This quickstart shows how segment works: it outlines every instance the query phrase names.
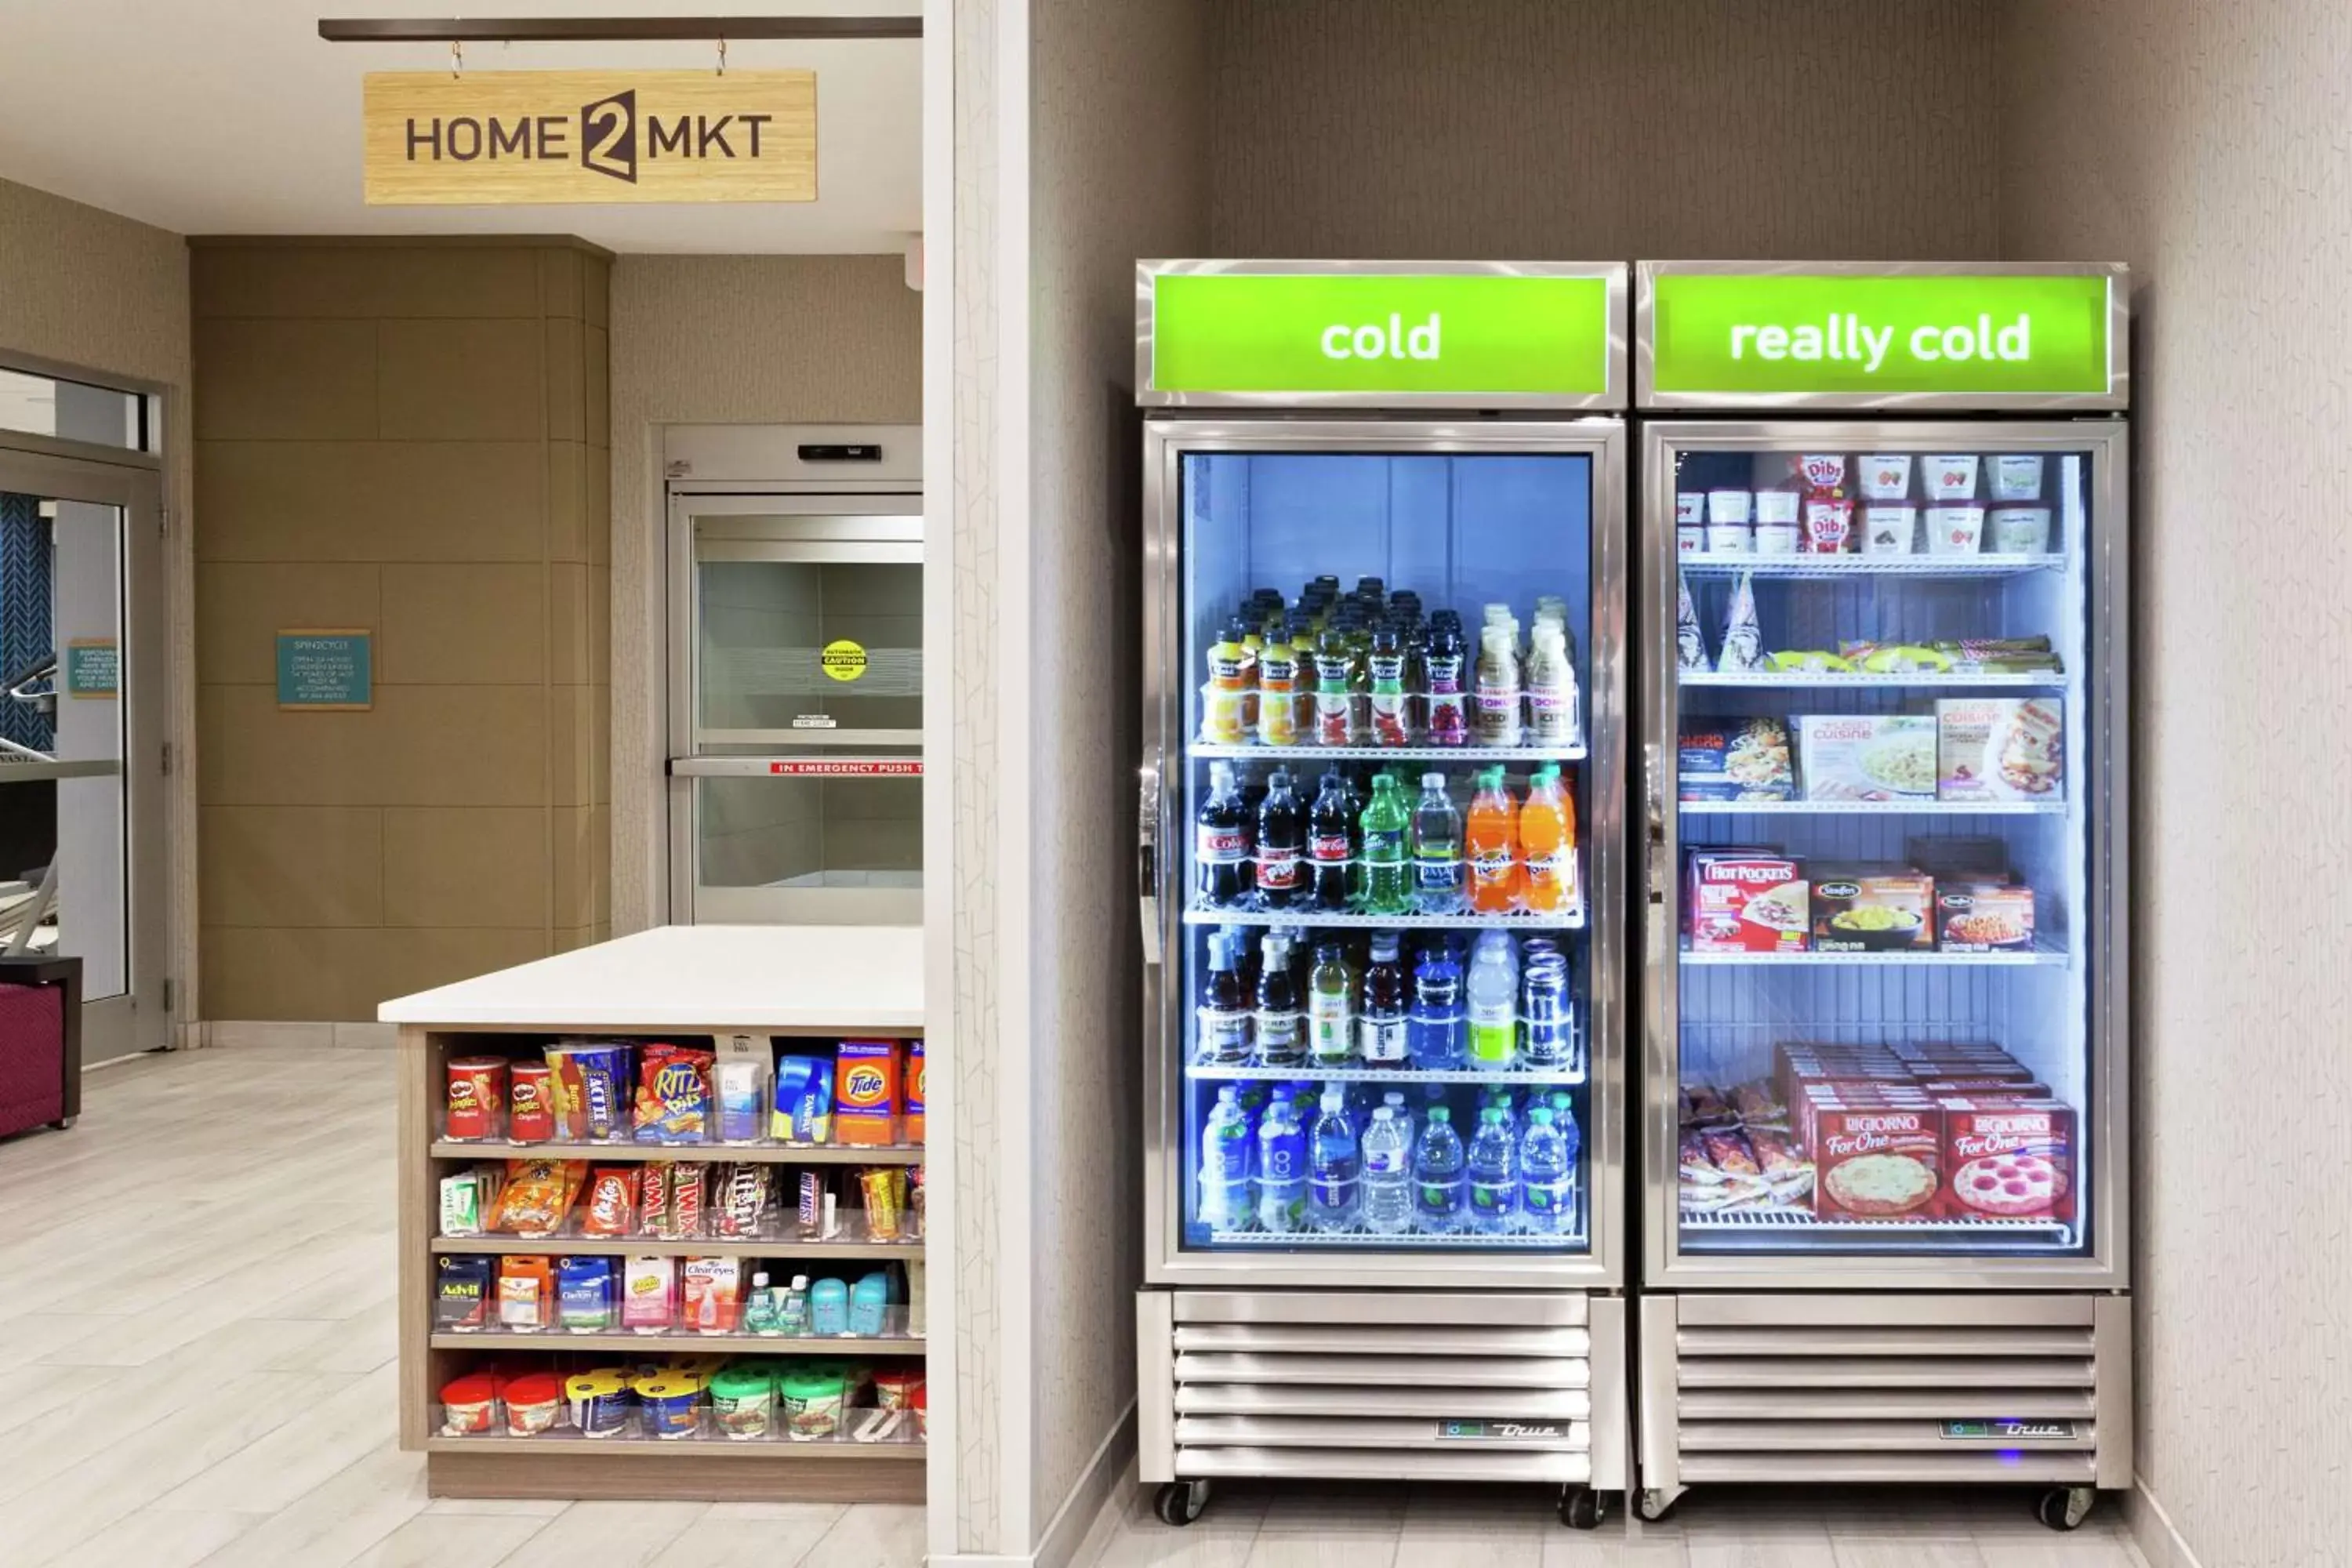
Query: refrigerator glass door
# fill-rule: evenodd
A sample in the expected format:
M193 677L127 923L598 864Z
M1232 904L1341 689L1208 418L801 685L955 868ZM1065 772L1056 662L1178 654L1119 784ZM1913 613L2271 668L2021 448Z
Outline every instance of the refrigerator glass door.
M1652 1013L1668 1066L1653 1089L1652 1179L1675 1205L1654 1226L1673 1277L1896 1278L1922 1269L2095 1274L2114 1260L2104 1233L2117 1166L2105 989L2119 970L2107 899L2115 742L2107 542L2118 524L2119 421L2069 425L1672 426L1654 430L1650 548L1656 766L1650 785L1666 816L1652 848L1660 958Z
M1567 444L1535 434L1466 442L1402 424L1308 437L1259 426L1260 436L1192 444L1168 434L1173 563L1162 599L1164 830L1177 845L1163 888L1164 957L1158 972L1166 1036L1163 1191L1175 1261L1274 1271L1298 1280L1479 1274L1468 1255L1528 1271L1593 1263L1598 1122L1596 1034L1613 1027L1614 958L1593 941L1594 910L1611 907L1593 851L1602 752L1615 785L1620 626L1613 547L1619 427L1595 421Z

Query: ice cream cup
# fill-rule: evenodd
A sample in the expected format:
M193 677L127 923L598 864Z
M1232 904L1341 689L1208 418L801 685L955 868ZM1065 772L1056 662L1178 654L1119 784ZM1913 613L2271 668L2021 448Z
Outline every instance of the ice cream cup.
M1707 492L1707 514L1709 522L1718 524L1747 524L1751 519L1752 493L1743 489L1714 489Z
M1706 529L1702 524L1678 524L1676 531L1676 547L1678 554L1692 554L1701 552L1706 547Z
M1864 508L1861 529L1862 552L1870 555L1895 555L1913 553L1916 541L1917 509L1911 505L1872 505Z
M1907 497L1913 459L1909 453L1865 455L1860 458L1859 488L1864 499L1899 500Z
M1990 509L1989 521L1992 550L2001 554L2040 554L2048 552L2051 512L2048 508L2034 506L2009 506Z
M1974 454L1929 456L1923 461L1923 482L1927 496L1935 500L1966 500L1975 497L1979 458Z
M1782 525L1793 527L1799 523L1800 498L1798 491L1788 489L1760 489L1755 493L1755 521L1759 527Z
M1706 492L1676 492L1676 521L1678 526L1696 526L1705 521Z
M1745 554L1752 553L1754 549L1753 531L1746 522L1710 522L1706 529L1706 545L1708 552Z
M1851 548L1853 519L1853 501L1840 498L1812 498L1804 502L1804 531L1808 549L1814 553L1841 553Z
M1975 504L1931 506L1926 510L1928 554L1948 555L1979 553L1981 550L1986 509Z
M1798 552L1801 531L1793 521L1786 523L1759 523L1755 531L1755 553L1761 555L1792 555Z
M2006 454L1993 456L1990 460L1990 484L1993 500L2004 501L2028 501L2037 500L2041 496L2044 459L2040 454Z

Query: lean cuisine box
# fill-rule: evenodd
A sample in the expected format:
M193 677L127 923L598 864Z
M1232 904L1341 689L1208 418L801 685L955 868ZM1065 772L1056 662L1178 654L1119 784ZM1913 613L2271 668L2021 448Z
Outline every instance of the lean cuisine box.
M1797 715L1790 721L1797 737L1799 771L1804 799L1821 801L1867 801L1925 800L1936 798L1937 784L1937 720L1928 716L1885 714Z
M1966 698L1937 701L1937 798L1949 801L2054 802L2063 799L2063 730L2062 704L2052 699Z

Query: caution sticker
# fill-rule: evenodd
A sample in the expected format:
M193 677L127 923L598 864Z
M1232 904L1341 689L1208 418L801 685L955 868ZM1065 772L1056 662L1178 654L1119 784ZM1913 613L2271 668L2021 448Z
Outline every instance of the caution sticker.
M851 639L837 639L828 644L821 650L820 664L825 674L835 681L849 682L858 679L866 672L868 661L866 649L860 644Z

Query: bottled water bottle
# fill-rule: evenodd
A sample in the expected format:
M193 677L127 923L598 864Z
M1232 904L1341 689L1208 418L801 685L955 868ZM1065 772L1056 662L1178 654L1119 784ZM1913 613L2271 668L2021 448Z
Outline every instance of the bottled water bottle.
M1503 931L1488 931L1478 937L1466 984L1469 1022L1469 1055L1473 1065L1482 1068L1507 1068L1515 1063L1518 987L1516 958L1510 937Z
M1572 1154L1549 1107L1539 1107L1528 1112L1528 1124L1521 1142L1519 1154L1524 1212L1528 1228L1538 1234L1558 1236L1576 1229Z
M1461 906L1465 889L1462 816L1451 801L1443 773L1432 773L1423 775L1423 792L1412 819L1412 847L1414 868L1413 896L1414 905L1423 912L1447 913Z
M1202 1132L1202 1164L1199 1184L1200 1221L1213 1230L1232 1230L1245 1226L1255 1207L1255 1191L1251 1174L1252 1132L1248 1113L1239 1102L1237 1086L1222 1086Z
M1390 1108L1384 1105L1374 1110L1372 1123L1362 1138L1361 1211L1364 1226L1377 1235L1402 1235L1412 1229L1414 1204L1410 1155L1403 1134Z
M1415 1119L1402 1092L1397 1090L1388 1090L1383 1095L1382 1102L1391 1110L1394 1119L1402 1130L1408 1148L1415 1147L1417 1133Z
M1259 1174L1257 1212L1262 1231L1288 1235L1304 1229L1307 1183L1307 1136L1286 1089L1276 1089L1258 1127Z
M1451 948L1441 941L1423 952L1414 973L1411 1009L1408 1019L1408 1047L1413 1067L1430 1070L1454 1070L1462 1068L1465 1045L1465 1020L1462 969Z
M1479 1125L1467 1151L1470 1228L1475 1233L1489 1235L1501 1234L1509 1228L1518 1200L1516 1152L1502 1111L1490 1106L1480 1113Z
M1342 1231L1357 1219L1360 1163L1357 1135L1346 1110L1344 1091L1333 1084L1324 1089L1311 1140L1312 1156L1308 1202L1308 1224L1317 1231Z
M1434 1105L1428 1110L1414 1159L1414 1215L1418 1228L1425 1234L1441 1235L1455 1233L1464 1226L1465 1196L1465 1152L1446 1107Z

